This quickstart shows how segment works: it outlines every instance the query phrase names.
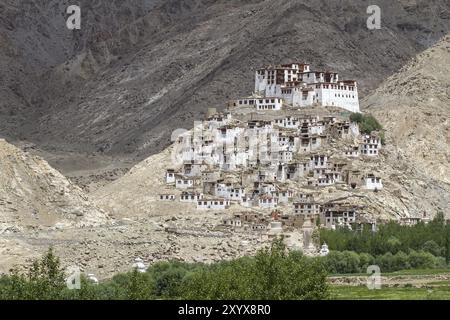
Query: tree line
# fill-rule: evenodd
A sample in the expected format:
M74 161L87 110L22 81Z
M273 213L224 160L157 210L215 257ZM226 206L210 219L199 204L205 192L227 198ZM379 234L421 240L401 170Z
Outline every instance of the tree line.
M42 259L35 261L27 273L13 272L0 278L0 299L5 300L116 300L177 299L214 299L247 300L251 299L276 300L328 299L330 293L327 281L327 272L321 260L308 258L300 252L287 250L282 239L276 239L269 248L259 250L254 257L245 257L212 264L188 263L175 261L155 263L143 273L134 270L130 272L118 274L111 279L96 284L82 275L80 290L69 290L66 285L64 270L61 267L60 262L51 249Z
M333 273L342 273L363 272L367 263L379 265L382 271L387 272L408 269L439 268L447 267L450 262L450 223L444 219L443 213L438 213L434 219L428 223L421 222L412 226L401 225L396 222L391 222L378 226L378 230L374 233L368 225L362 228L355 227L351 229L344 227L339 227L335 230L320 228L320 243L327 243L331 252L327 258L326 265L327 270Z
M66 284L66 275L59 260L51 248L41 259L35 260L26 273L14 270L8 275L0 276L0 300L144 300L148 299L239 300L277 300L330 299L330 289L326 279L329 274L350 273L366 273L367 267L374 264L379 266L382 272L387 272L408 269L448 268L450 249L450 223L445 221L444 216L440 213L429 224L419 223L413 226L402 226L394 222L379 226L375 233L369 228L356 229L340 228L333 230L320 228L316 239L322 243L326 242L331 250L326 257L307 257L300 251L288 251L282 238L275 239L270 247L258 251L255 256L241 258L209 264L174 261L158 262L152 265L143 273L134 270L126 273L120 273L108 280L96 284L82 275L80 290L69 290Z

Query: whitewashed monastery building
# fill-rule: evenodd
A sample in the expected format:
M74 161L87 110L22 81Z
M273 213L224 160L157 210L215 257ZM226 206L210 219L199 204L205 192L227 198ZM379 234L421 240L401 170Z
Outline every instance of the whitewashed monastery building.
M340 80L338 73L327 71L311 71L310 65L302 63L291 63L282 65L270 66L257 70L255 76L255 93L267 97L281 98L288 104L294 107L305 107L317 105L322 106L334 106L343 108L352 112L360 112L357 83L355 80Z

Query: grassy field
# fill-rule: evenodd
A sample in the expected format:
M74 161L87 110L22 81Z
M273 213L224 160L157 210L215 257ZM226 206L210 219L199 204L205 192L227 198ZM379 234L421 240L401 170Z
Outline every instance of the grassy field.
M423 288L405 287L401 288L389 287L382 288L378 290L370 290L365 286L342 286L332 285L332 299L343 300L450 300L450 286L440 286L429 288Z
M382 288L377 290L376 289L370 290L364 285L331 285L332 299L345 300L450 300L450 281L445 279L440 280L438 275L444 275L448 276L450 273L450 269L431 269L429 270L407 270L383 274L384 277L406 276L411 279L411 284L408 283L400 285L391 284L390 286L382 286ZM339 275L339 277L360 277L364 274L347 274L345 275ZM423 276L423 285L419 282ZM437 277L431 281L430 276Z
M446 286L429 288L382 288L378 290L370 290L365 286L340 286L332 285L332 299L341 300L450 300L450 286Z
M382 276L399 276L403 275L418 276L435 275L446 274L450 274L450 269L410 269L406 270L401 270L399 271L382 273ZM331 274L330 276L335 277L333 276L346 277L363 276L367 276L367 273L355 273L353 274Z

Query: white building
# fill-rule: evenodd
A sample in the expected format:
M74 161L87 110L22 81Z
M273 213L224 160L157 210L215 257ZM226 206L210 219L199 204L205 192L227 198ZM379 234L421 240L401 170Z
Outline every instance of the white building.
M245 188L241 186L234 186L233 184L229 183L216 183L215 186L214 191L214 195L221 198L232 200L238 200L240 201L245 195Z
M180 199L181 202L196 202L199 200L203 199L203 194L198 192L182 192Z
M233 106L238 107L246 107L250 106L255 108L257 110L280 110L282 109L283 101L281 98L277 97L265 97L263 98L246 98L237 100L233 102Z
M324 208L323 212L323 216L321 220L325 227L330 228L334 228L337 226L349 226L356 221L356 208L350 206L329 204Z
M296 202L299 203L305 203L309 202L310 203L314 202L314 198L313 194L303 193L299 193L296 198Z
M293 157L293 152L291 151L279 151L278 154L278 161L282 163L288 163L292 161Z
M242 227L242 223L241 219L233 217L233 218L224 219L223 221L223 225L235 228L239 228Z
M369 156L378 156L379 152L381 148L381 138L376 135L371 134L373 135L365 135L364 134L362 143L360 145L360 150L362 155Z
M254 205L253 198L249 196L245 196L240 199L240 204L241 206L249 208L253 206Z
M197 201L197 209L205 210L206 209L228 209L230 205L230 201L225 199L203 199Z
M292 198L294 194L292 190L279 190L277 191L272 191L271 194L273 198L277 198L278 199L278 203L288 203L291 198L292 200Z
M364 178L364 185L366 189L371 190L382 190L383 188L382 179L379 177L375 176L372 174L368 175Z
M258 202L259 207L267 209L274 208L276 208L278 205L278 198L273 197L269 195L263 195L259 197Z
M167 169L166 174L166 183L169 184L175 183L175 171L172 169Z
M178 189L186 189L193 188L195 184L195 183L194 179L189 177L185 177L181 175L176 175L175 178L175 187Z
M320 204L319 204L315 202L297 202L295 203L294 204L294 213L296 214L303 215L308 218L312 218L315 214L316 215L320 214Z
M311 152L318 149L322 144L322 142L323 136L314 134L315 135L306 134L302 134L299 139L300 143L299 144L298 150L299 152L304 153Z
M295 107L304 107L316 105L325 106L334 106L343 108L353 112L359 112L359 100L356 80L339 80L338 73L325 71L311 71L309 65L296 63L290 64L275 66L271 66L257 70L255 76L255 92L268 97L278 97L283 98L286 103Z
M326 155L312 155L310 158L310 166L309 166L311 170L318 169L326 169L328 166L328 156Z
M291 129L298 129L300 125L300 121L298 118L290 116L287 116L287 117L279 119L274 119L272 122L273 125L284 128Z
M359 157L360 153L360 148L357 146L350 146L345 149L343 153L344 156L354 158Z
M206 169L206 165L200 163L196 163L192 161L188 162L183 163L181 173L185 176L191 177L194 176L201 176L202 172L202 171Z

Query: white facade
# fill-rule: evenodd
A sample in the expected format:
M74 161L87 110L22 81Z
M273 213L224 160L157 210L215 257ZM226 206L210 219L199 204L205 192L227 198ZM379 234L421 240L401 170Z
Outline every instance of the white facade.
M186 189L193 188L194 186L194 179L189 178L180 176L176 176L175 185L176 188L179 189Z
M197 209L203 210L212 209L227 209L230 205L230 201L225 199L205 199L201 200L197 200Z
M365 135L361 144L360 145L360 151L362 155L369 156L378 156L379 152L381 148L381 140L378 136L370 135Z
M316 105L325 106L333 106L340 107L353 112L359 112L359 99L356 81L350 80L340 81L337 73L333 72L317 72L311 71L309 65L293 63L287 65L273 66L257 70L255 76L255 92L268 97L280 97L284 99L287 104L296 107L304 107Z
M265 97L263 98L247 98L241 99L234 101L233 105L237 107L253 107L257 110L280 110L282 109L283 101L281 98L277 97Z
M328 156L326 155L315 155L311 156L310 166L309 166L312 170L317 169L326 169L328 166Z
M194 192L183 192L180 197L180 201L183 202L196 202L199 200L203 199L203 195L202 193Z
M359 157L360 153L359 147L357 146L352 146L347 148L346 148L343 153L344 156L354 158Z
M238 218L230 218L228 219L224 219L223 222L224 225L227 226L238 228L242 227L242 221Z
M266 195L262 195L264 196L259 197L258 202L259 207L268 209L272 208L276 208L278 205L278 198L273 197Z
M373 175L369 175L364 178L365 184L365 188L369 190L382 190L383 188L382 179Z
M318 177L317 180L317 185L321 187L325 186L329 186L342 181L342 177L340 173L341 172L325 172L323 175Z
M272 197L278 199L278 203L288 203L289 201L293 196L293 194L292 190L281 190L279 191L272 191L271 193Z
M231 184L217 183L214 190L214 195L221 198L232 200L238 200L240 201L245 195L245 190L242 186L236 187Z
M175 171L171 169L168 169L166 172L166 183L169 184L175 183Z
M307 217L311 217L320 213L320 206L318 203L312 202L306 201L308 202L298 202L294 203L294 213L297 214L304 215Z

